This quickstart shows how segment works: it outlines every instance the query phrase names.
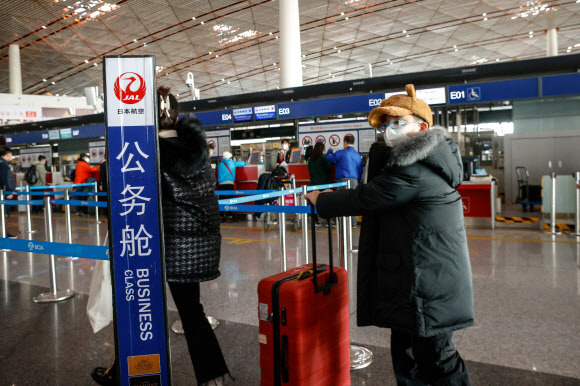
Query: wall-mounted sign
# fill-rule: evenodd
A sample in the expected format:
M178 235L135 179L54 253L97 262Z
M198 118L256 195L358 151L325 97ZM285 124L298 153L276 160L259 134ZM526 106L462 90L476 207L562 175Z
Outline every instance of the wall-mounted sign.
M252 121L253 119L253 109L250 107L247 108L233 109L233 119L234 123Z
M345 138L350 135L354 138L354 146L357 151L362 154L368 153L372 144L376 141L376 131L368 125L368 121L351 121L347 122L343 122L299 125L299 143L305 146L312 145L317 142L321 142L325 144L325 151L331 148L335 151L343 149Z
M220 110L216 111L202 112L194 114L199 119L203 126L213 126L225 124L230 124L233 122L232 118L232 114L231 110Z
M210 130L206 130L206 139L209 146L213 146L213 153L212 158L216 159L221 157L224 151L231 152L231 144L230 129Z
M274 105L270 105L266 106L260 106L254 107L254 112L256 121L257 120L261 120L276 119L276 106Z

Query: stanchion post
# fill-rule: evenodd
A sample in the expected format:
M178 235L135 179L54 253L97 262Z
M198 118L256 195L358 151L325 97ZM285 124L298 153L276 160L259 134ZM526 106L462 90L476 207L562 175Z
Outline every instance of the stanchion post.
M302 220L303 242L305 260L305 264L309 264L309 253L308 222L308 213L302 214L303 222ZM304 207L309 205L306 199L307 190L307 186L305 184L302 188L302 198ZM311 220L314 221L314 219Z
M348 251L351 252L359 252L353 248L353 235L352 228L353 226L352 221L352 217L348 215L347 221L348 227L347 231L348 235ZM347 179L347 189L351 190L351 181Z
M286 235L286 222L285 213L279 213L279 229L280 233L281 251L281 272L285 272L287 270ZM280 206L285 207L285 199L283 194L280 198ZM281 188L282 192L285 189Z
M557 192L556 187L557 176L555 172L551 172L550 178L551 182L551 212L550 216L551 226L551 234L555 235L559 235L562 233L557 231L556 218L556 196Z
M72 244L72 229L71 212L70 208L72 207L68 204L66 205L65 206L65 219L66 229L67 239L67 243ZM69 191L65 189L64 197L66 201L69 201L70 199ZM78 257L67 257L67 259L74 260L78 260Z
M339 254L341 263L341 267L348 271L349 267L348 262L348 223L347 216L344 216L337 219L341 224L340 229L340 239Z
M32 230L31 211L31 206L27 204L26 207L27 228L27 229L26 233L30 234L35 232L35 230ZM31 188L27 185L25 188L26 192L29 193ZM31 200L31 196L27 194L26 196L26 200L29 201Z
M495 225L496 207L496 195L495 193L496 183L493 179L491 182L490 195L491 201L490 205L491 209L491 229L495 229Z
M6 238L6 234L5 207L4 201L5 199L4 190L0 190L0 219L1 234L2 238Z
M95 202L98 203L99 199L97 194L98 192L98 184L96 181L94 182ZM95 220L97 224L99 224L101 223L99 219L99 207L97 206L95 206Z
M580 236L580 172L576 172L575 175L576 194L575 195L576 199L575 224L575 231L574 236Z
M50 279L50 292L40 294L32 300L36 303L45 303L62 301L72 297L76 294L72 290L68 289L59 291L57 288L56 275L56 260L54 255L50 255L49 265ZM52 223L52 215L51 200L50 196L44 198L45 221L47 233L47 241L53 243L54 239Z

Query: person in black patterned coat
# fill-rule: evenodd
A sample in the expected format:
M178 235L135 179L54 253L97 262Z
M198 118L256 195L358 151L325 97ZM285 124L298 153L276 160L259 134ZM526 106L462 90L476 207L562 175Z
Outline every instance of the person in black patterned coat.
M199 121L193 116L186 116L178 121L179 109L178 102L168 88L158 87L159 107L159 139L165 267L167 281L180 316L198 385L221 385L230 380L229 372L218 341L200 302L200 283L214 279L220 276L219 268L221 243L219 205L214 191L216 184L215 175L209 163L209 151L204 131ZM92 373L93 379L103 385L116 385L116 360L114 366L108 369L100 367L95 368Z

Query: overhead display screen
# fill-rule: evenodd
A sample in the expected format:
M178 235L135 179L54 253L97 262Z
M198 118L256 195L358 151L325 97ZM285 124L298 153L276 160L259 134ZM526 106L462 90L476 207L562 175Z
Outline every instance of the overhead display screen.
M437 88L425 89L416 90L416 97L424 101L429 105L442 104L446 104L446 92L444 87ZM391 92L385 93L385 99L387 99L391 96L399 94L407 95L405 91L400 91L398 92Z
M233 112L233 119L234 123L252 121L253 119L253 111L252 107L247 108L234 109Z
M276 119L276 106L274 105L269 105L265 106L260 106L254 107L254 111L255 119L257 120L261 120Z

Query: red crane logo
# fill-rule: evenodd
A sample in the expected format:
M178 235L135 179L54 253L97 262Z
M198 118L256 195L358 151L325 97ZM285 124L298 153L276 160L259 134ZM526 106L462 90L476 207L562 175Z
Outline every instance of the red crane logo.
M144 80L139 74L132 72L127 72L118 77L114 85L114 91L117 98L122 102L126 104L134 104L140 102L144 98L146 91L146 86Z

